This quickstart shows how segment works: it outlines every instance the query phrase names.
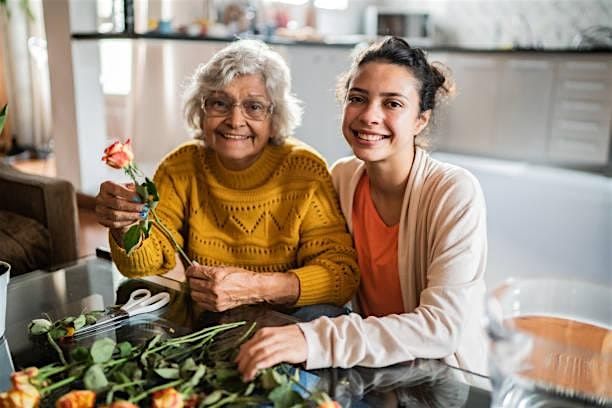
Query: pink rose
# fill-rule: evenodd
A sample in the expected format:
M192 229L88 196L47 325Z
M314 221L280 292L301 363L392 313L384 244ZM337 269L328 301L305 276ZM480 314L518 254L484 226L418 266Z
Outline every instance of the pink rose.
M118 169L122 169L130 165L134 159L134 155L132 151L131 144L131 140L129 139L124 143L116 141L104 150L104 155L102 159L105 163L111 167Z

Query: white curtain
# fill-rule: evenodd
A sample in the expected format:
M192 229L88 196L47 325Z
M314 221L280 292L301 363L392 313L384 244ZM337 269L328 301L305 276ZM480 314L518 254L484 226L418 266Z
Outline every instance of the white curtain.
M10 17L5 13L0 13L0 49L4 64L10 113L12 120L12 133L17 137L17 143L23 146L32 147L39 153L44 153L52 148L52 129L49 80L45 34L41 0L29 0L29 7L32 14L31 19L22 7L20 0L7 0Z

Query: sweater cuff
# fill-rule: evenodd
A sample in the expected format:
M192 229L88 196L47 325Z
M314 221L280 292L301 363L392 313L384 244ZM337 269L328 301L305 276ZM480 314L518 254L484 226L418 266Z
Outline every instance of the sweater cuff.
M307 305L326 303L334 302L334 298L336 297L338 288L335 287L335 283L329 270L317 265L309 265L290 271L297 275L300 283L300 294L295 306L299 307Z
M161 252L154 249L154 244L151 238L145 239L128 255L124 248L119 246L112 235L109 230L109 240L112 258L117 267L122 274L128 277L136 277L148 275L151 270L157 271L162 263L162 256Z
M307 353L307 359L305 365L305 369L310 370L315 369L332 367L332 347L325 343L323 336L319 333L327 333L324 329L318 327L322 325L327 325L331 323L330 319L326 317L322 317L311 322L301 323L296 323L301 330L306 340L308 352Z

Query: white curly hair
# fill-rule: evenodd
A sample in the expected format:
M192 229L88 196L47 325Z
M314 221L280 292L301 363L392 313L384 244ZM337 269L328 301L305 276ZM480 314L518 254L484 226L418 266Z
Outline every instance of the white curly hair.
M183 94L184 104L183 112L189 129L197 139L202 139L202 133L201 124L206 115L201 106L201 101L215 91L221 89L236 78L243 75L261 75L274 107L272 113L272 132L269 143L276 144L282 144L285 139L293 134L294 129L301 123L302 113L301 101L291 94L291 77L288 65L280 55L263 42L255 40L239 40L232 43L218 52L206 63L199 65L189 80Z

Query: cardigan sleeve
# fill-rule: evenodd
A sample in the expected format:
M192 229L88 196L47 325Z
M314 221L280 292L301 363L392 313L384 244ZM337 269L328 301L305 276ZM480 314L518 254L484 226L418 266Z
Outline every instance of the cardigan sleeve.
M137 277L155 274L163 274L175 267L176 260L174 244L157 226L153 225L149 237L143 240L137 248L128 256L125 250L116 243L113 237L109 235L109 239L112 257L120 272L127 277ZM158 190L160 200L155 210L160 220L173 236L179 246L184 247L184 239L180 232L183 228L185 208L185 198L179 194L179 190L163 163L156 172L154 182ZM148 219L153 220L152 213Z
M290 270L297 275L300 282L300 295L296 305L300 306L323 303L332 303L338 305L344 305L350 300L356 291L359 283L359 269L357 263L351 235L347 232L345 220L339 208L337 196L332 184L331 177L324 164L320 162L321 170L321 178L315 182L311 198L300 228L300 239L297 260L301 267Z
M427 258L427 285L420 295L419 304L414 311L397 315L363 318L356 314L334 318L321 318L312 322L299 324L308 344L307 370L325 367L349 367L357 365L372 367L384 366L418 358L444 358L456 352L468 320L473 319L477 301L481 303L484 286L483 277L486 260L486 219L484 201L478 183L469 173L461 171L440 181L430 196L431 202L419 216L427 217L427 234L422 235L421 254ZM409 233L415 233L412 227Z

